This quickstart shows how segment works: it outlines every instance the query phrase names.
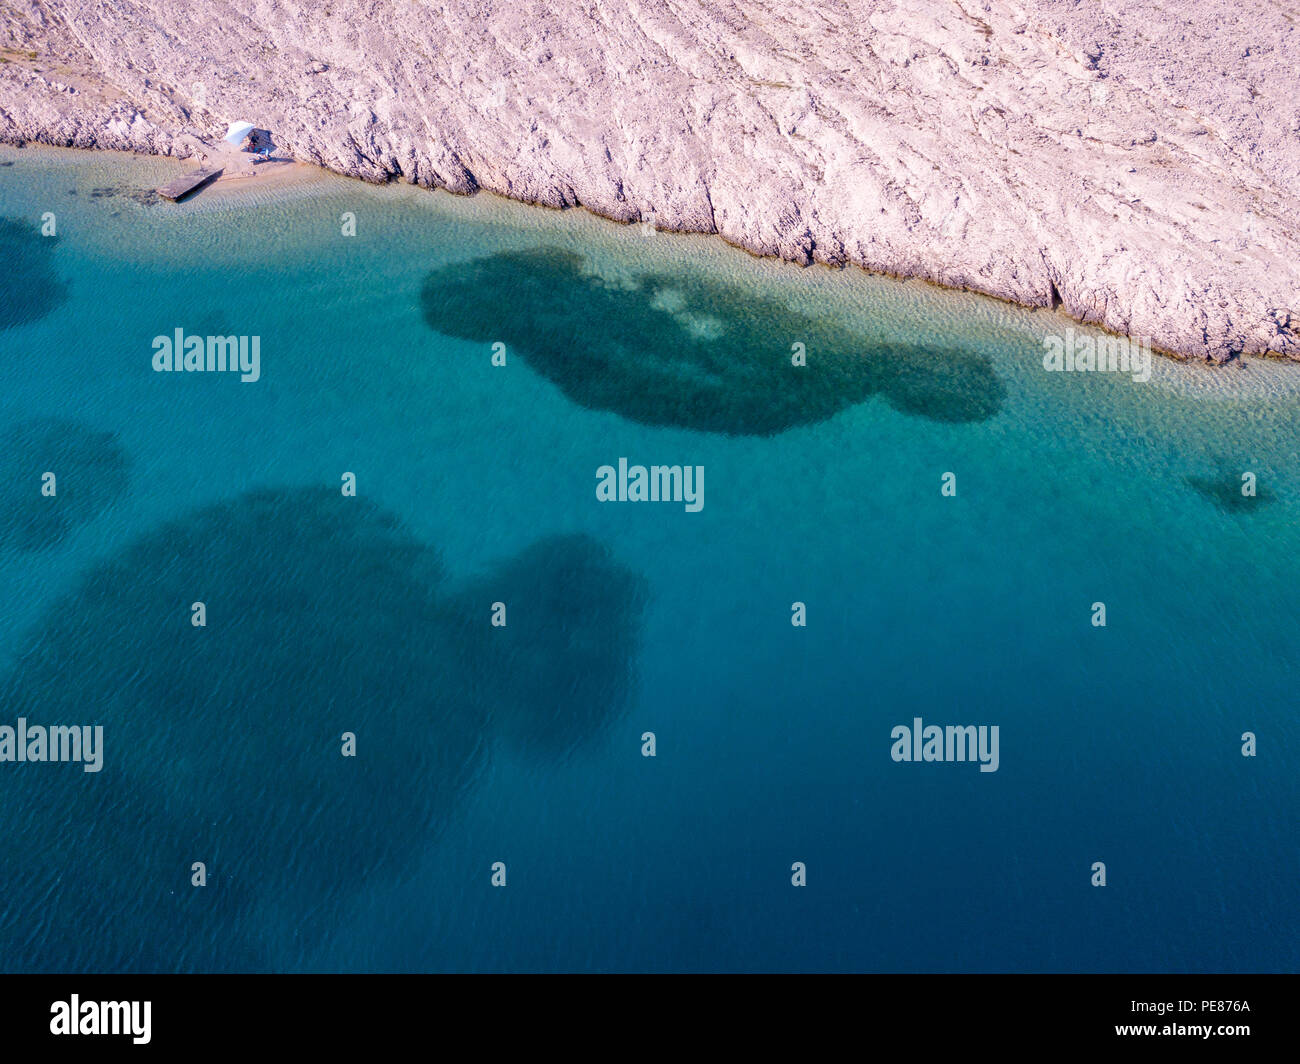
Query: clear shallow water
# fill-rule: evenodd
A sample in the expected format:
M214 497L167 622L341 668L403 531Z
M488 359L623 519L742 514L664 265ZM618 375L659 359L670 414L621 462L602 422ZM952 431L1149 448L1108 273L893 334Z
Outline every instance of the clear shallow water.
M105 723L105 769L0 764L0 965L8 969L575 970L1293 970L1297 967L1296 600L1299 375L1266 363L1217 373L1158 360L1151 380L1043 372L1041 338L1066 320L914 283L759 261L706 238L651 237L586 216L324 178L301 190L148 205L134 197L176 169L162 160L0 150L0 241L13 273L0 312L3 525L0 529L0 722ZM152 338L175 330L261 336L261 380L151 372ZM705 508L596 502L595 469L618 460L704 466ZM889 730L918 716L928 723L999 725L1001 766L893 763ZM45 469L59 470L59 511L37 494ZM1240 471L1258 474L1260 498L1240 500ZM358 733L358 759L338 757L342 731ZM209 887L189 886L193 860L208 861ZM36 235L44 211L56 212L57 241ZM487 624L495 600L508 602L508 629ZM208 628L189 627L190 602L208 605ZM358 474L358 499L339 495L342 471ZM808 628L790 626L793 601L808 603ZM791 887L791 862L807 863L808 887ZM1245 730L1259 735L1259 757L1240 756ZM506 889L488 883L495 860L508 863ZM943 472L957 473L958 497L940 497ZM645 730L657 733L658 757L639 756ZM810 365L790 368L791 344L804 343ZM490 366L493 341L507 343L507 367ZM1108 886L1088 885L1096 860L1107 863ZM343 211L357 215L357 236L339 235ZM1096 600L1107 603L1107 628L1089 623Z

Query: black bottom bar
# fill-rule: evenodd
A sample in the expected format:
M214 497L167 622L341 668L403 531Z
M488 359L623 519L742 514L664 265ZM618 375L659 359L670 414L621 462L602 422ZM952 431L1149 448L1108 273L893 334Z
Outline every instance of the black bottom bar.
M1130 1045L1140 1052L1207 1046L1235 1054L1289 1046L1294 1040L1296 976L968 976L748 977L231 975L227 976L0 976L0 1029L7 1060L12 1050L147 1053L217 1052L256 1048L319 1049L330 1054L395 1052L412 1043L429 1049L478 1048L489 1057L523 1042L530 1050L590 1048L608 1054L726 1043L731 1057L751 1046L765 1055L786 1044L818 1054L838 1042L866 1050L905 1046L930 1056L935 1050L1101 1048Z

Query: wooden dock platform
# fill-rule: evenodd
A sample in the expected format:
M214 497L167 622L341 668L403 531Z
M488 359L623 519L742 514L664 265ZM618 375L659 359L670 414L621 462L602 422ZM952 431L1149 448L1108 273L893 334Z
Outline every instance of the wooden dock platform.
M182 175L165 185L157 189L159 195L169 200L175 201L205 185L223 172L223 168L202 168Z

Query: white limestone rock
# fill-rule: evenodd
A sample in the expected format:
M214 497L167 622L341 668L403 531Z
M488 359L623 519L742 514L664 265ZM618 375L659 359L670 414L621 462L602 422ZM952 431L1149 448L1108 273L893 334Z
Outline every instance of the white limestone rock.
M0 11L0 139L195 156L236 116L273 130L281 153L375 182L393 177L467 193L480 188L555 207L580 204L613 218L718 234L757 253L859 266L981 291L1033 306L1060 301L1070 314L1185 356L1221 361L1242 354L1300 355L1300 20L1269 0L1089 0L734 0L447 0L228 0L95 3L90 0L15 0Z

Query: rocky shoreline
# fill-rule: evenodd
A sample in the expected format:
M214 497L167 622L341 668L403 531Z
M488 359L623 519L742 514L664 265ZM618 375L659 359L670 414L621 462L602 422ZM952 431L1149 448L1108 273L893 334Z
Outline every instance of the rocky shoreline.
M617 220L717 235L756 254L862 268L985 293L1029 306L1048 306L1182 357L1224 362L1245 354L1300 358L1300 78L1288 56L1300 52L1300 21L1264 0L1244 0L1227 10L1215 0L1187 0L1174 11L1156 2L1040 0L1030 12L1011 0L789 0L783 3L529 0L503 5L457 1L446 6L331 0L323 9L304 0L94 4L83 0L28 2L0 7L0 140L199 158L233 119L273 129L280 154L370 181L398 179L466 194L481 189L554 208L578 205Z

